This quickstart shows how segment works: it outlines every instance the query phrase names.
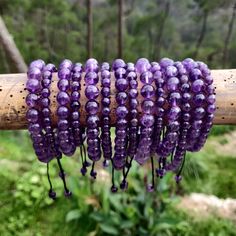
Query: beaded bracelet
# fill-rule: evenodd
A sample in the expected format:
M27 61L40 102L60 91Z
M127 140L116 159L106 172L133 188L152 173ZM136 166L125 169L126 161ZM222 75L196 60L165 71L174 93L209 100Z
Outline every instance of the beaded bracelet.
M87 118L87 131L86 129L87 135L87 147L88 157L93 161L92 168L90 174L91 177L96 178L97 173L94 170L96 160L97 162L101 157L100 141L99 134L99 130L98 125L100 120L97 114L99 108L99 104L97 103L96 99L99 95L99 90L96 86L99 80L98 73L99 69L98 62L94 59L88 59L85 65L85 83L86 85L85 94L88 100L86 104Z
M58 78L59 80L57 85L59 90L57 97L58 106L57 110L58 122L58 131L57 135L58 143L60 149L65 155L69 156L73 155L76 149L70 123L70 110L69 110L71 99L70 100L69 90L69 86L71 79L71 77L72 73L71 73L73 65L71 61L66 59L62 61L59 67L58 72Z
M141 126L140 138L136 156L135 159L139 164L143 164L151 157L152 180L152 184L147 185L147 189L149 192L154 190L155 183L154 178L154 163L153 156L150 156L151 153L152 137L154 126L155 119L154 116L154 101L153 101L155 94L155 90L152 84L154 80L152 72L150 71L151 65L147 59L142 58L137 61L136 66L137 71L140 73L140 80L143 85L141 89L141 93L143 100L141 105L142 113L143 114L140 120Z
M111 140L110 123L109 125L110 119L110 94L102 93L102 115L101 140L103 153L104 159L103 166L106 167L109 165L109 160L111 159L112 155L112 145ZM102 64L101 69L101 80L102 88L110 91L111 79L110 67L109 64L105 62L105 63Z

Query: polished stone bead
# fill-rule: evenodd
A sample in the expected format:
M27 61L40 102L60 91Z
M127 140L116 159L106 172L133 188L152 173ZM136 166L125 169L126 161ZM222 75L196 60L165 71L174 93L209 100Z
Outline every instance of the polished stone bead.
M148 99L153 97L155 94L155 90L153 86L149 84L147 84L143 86L141 90L141 94L144 98L148 98Z
M131 89L137 89L138 86L138 82L135 80L131 80L129 84Z
M169 126L170 130L174 132L178 131L180 127L180 123L177 121L171 121L168 126Z
M87 129L87 139L88 137L87 143L89 139L96 139L98 137L99 133L98 129L94 128L94 129L89 128L91 129Z
M167 82L167 87L168 91L173 92L171 91L176 91L178 88L179 83L179 79L176 77L172 77L168 79Z
M80 93L77 91L73 91L71 94L71 101L79 101L80 97Z
M178 137L178 133L176 132L171 132L169 133L168 133L166 137L169 142L173 143L177 141Z
M39 68L33 67L32 68L30 67L27 74L28 75L28 79L32 79L41 80L42 76L41 70Z
M108 116L110 113L110 108L106 107L105 106L102 110L102 114L105 116Z
M28 122L36 123L39 119L39 113L37 109L34 109L32 108L28 110L26 114L26 119L27 117Z
M71 106L71 107L73 110L77 110L80 109L80 105L81 106L79 102L77 101L72 101Z
M197 120L193 121L192 127L195 129L200 129L202 125L203 121L201 120Z
M50 90L47 88L43 88L41 92L42 97L44 98L48 98L50 95Z
M184 113L183 116L182 116L184 121L189 121L191 117L192 116L188 113Z
M87 126L90 128L96 128L98 125L99 121L99 117L96 115L90 115L89 117L88 115L86 122L87 122Z
M151 114L154 112L154 102L151 100L144 100L142 103L142 110L144 113Z
M106 87L103 87L101 91L102 96L107 97L111 96L110 95L110 88Z
M81 71L77 71L79 72L74 72L72 76L72 81L76 81L80 82L81 80Z
M212 104L207 107L207 112L213 114L215 112L216 108L215 104Z
M94 85L88 85L85 90L85 94L88 99L96 99L98 97L99 93L99 89Z
M178 72L177 68L174 66L167 66L166 69L165 74L166 72L166 76L170 77L174 77L177 76Z
M57 102L61 105L63 106L68 104L70 101L70 97L68 93L66 92L60 91L57 96Z
M213 83L213 79L211 75L209 75L205 77L205 80L206 84L211 85Z
M45 65L45 62L43 60L39 59L37 60L36 60L30 63L29 68L34 68L35 67L39 69L40 70L42 70Z
M138 96L138 92L137 89L130 89L129 92L129 96L132 98L136 98Z
M191 94L189 93L184 93L182 96L182 98L183 102L187 102L191 100Z
M123 119L119 119L117 122L117 126L118 128L123 129L127 128L127 124L128 124L127 120L122 118Z
M118 69L119 68L125 68L126 66L125 62L121 59L117 59L113 62L112 67L112 68L114 71Z
M156 115L160 117L162 117L164 114L165 110L163 108L159 107L157 107L156 110Z
M123 105L127 102L128 98L128 96L126 92L118 92L116 95L116 100L119 105Z
M125 139L124 138L126 137L127 133L127 131L125 130L118 129L117 131L116 129L116 134L117 138ZM117 147L117 146L116 145L116 147Z
M174 63L174 61L168 58L162 58L160 61L160 66L163 68L167 68L165 67L172 66Z
M158 97L156 101L156 105L159 107L162 107L165 103L165 98L161 97Z
M30 123L28 128L30 133L35 134L39 134L42 130L41 126L37 123Z
M71 87L70 85L72 91L79 91L81 89L81 85L80 82L76 81L72 81L71 83Z
M124 91L128 88L129 82L128 84L128 80L124 79L118 79L117 81L116 79L115 85L116 89L121 92L122 91L123 92Z
M140 74L147 71L151 68L151 65L149 61L147 60L149 59L144 58L140 58L140 60L139 58L135 64L136 71Z
M99 106L98 102L97 102L94 100L90 101L89 100L86 104L85 108L87 113L88 113L92 115L94 115L98 112Z
M59 69L58 74L59 79L64 79L69 80L71 75L71 73L70 69L62 67L63 68Z
M110 98L105 97L101 99L103 100L101 101L103 106L109 107L111 102L110 99Z
M180 91L183 92L188 92L190 89L190 85L187 83L185 83L180 86Z
M196 106L202 106L204 104L205 100L205 95L200 93L201 94L198 94L193 97L193 101Z
M173 102L179 103L181 100L181 96L179 92L174 92L170 94L169 101L171 103L175 103Z
M214 104L216 101L216 96L213 94L209 95L207 98L207 102L211 104Z
M140 79L143 84L151 84L154 80L153 74L149 71L147 71L143 72L140 76Z
M136 72L132 71L133 72L129 72L127 76L127 80L131 81L132 80L136 81L137 77L137 76ZM134 82L133 81L133 83L134 83Z
M119 118L125 118L126 117L128 113L128 110L125 106L121 105L123 106L118 106L116 109L116 116Z
M68 120L64 119L62 119L58 121L58 128L61 130L67 130L69 128L69 124Z
M78 120L80 117L80 113L77 111L75 111L71 113L71 116L72 120Z
M206 112L205 112L204 108L200 107L199 107L195 109L194 114L197 119L202 119L204 116Z
M168 113L168 118L172 121L177 120L180 115L181 111L181 110L178 106L174 106L173 108L172 106Z
M26 98L26 102L27 106L31 107L35 107L37 104L39 98L38 95L34 94L35 93L32 93L28 94Z
M98 74L96 72L92 71L87 73L86 73L85 78L85 82L88 86L88 84L94 85L98 83L99 79Z
M41 105L44 107L49 107L50 106L50 102L49 98L42 98L40 101Z
M60 119L67 119L69 115L69 109L68 108L64 106L60 106L57 110L57 115L58 115Z
M28 79L26 83L26 87L28 91L32 93L36 93L40 91L41 87L40 81L36 79Z
M73 65L72 61L68 59L64 59L59 66L59 69L65 68L71 70L73 66Z
M188 83L189 78L188 77L187 75L182 75L179 80L181 81L179 82L183 83L181 84Z
M153 115L145 114L144 114L141 119L141 124L145 127L150 127L154 125L154 122L155 120Z
M44 78L42 81L42 86L46 88L48 88L50 86L51 82L51 80L49 79ZM51 74L52 73L48 72L49 73Z
M204 85L204 84L203 80L198 79L196 80L192 83L192 90L194 93L198 93L201 92Z
M109 78L106 78L102 79L102 86L105 87L110 87L111 83L111 80Z

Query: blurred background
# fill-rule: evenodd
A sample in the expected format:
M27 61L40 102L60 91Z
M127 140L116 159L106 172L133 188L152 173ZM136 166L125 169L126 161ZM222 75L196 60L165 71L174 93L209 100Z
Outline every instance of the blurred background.
M63 162L67 175L68 184L74 195L70 200L64 198L56 164L52 164L52 179L59 198L54 202L47 198L48 185L46 177L46 166L37 162L26 131L0 131L0 235L6 236L11 235L37 236L46 235L87 235L91 236L102 235L154 235L225 236L236 235L236 133L234 126L214 126L207 143L201 152L188 155L181 185L176 185L172 175L168 175L162 180L158 180L157 191L153 193L146 193L145 184L148 168L139 168L136 164L130 174L128 191L110 194L109 170L99 169L96 182L80 175L79 153L73 158L64 158ZM146 57L152 61L166 56L178 61L188 57L207 62L211 68L236 68L236 1L229 0L89 0L0 0L0 73L24 72L26 64L37 58L57 64L64 58L84 62L89 57L95 57L99 62L104 61L112 62L114 58L121 57L128 61L134 62L140 57ZM9 33L13 38L9 40Z

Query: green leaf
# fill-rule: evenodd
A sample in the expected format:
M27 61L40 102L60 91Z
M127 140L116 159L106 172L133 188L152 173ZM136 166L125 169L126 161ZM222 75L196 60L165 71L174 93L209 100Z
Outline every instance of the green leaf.
M69 222L73 220L79 219L81 215L80 211L77 209L73 210L72 210L69 212L68 213L66 216L66 222Z
M99 225L102 231L108 234L114 235L118 235L119 233L119 232L116 228L111 225L105 224L101 224Z

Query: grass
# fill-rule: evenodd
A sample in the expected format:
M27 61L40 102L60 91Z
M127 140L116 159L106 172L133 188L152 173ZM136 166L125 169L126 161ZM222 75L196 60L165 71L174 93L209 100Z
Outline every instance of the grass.
M76 158L63 158L63 164L68 173L68 184L74 195L72 199L64 199L62 189L62 184L57 176L59 171L54 163L51 167L52 180L59 198L54 202L47 198L48 183L46 177L46 166L36 161L27 132L3 131L0 134L1 145L0 150L0 176L1 180L0 191L0 204L1 208L0 215L1 222L0 227L0 235L6 236L11 235L37 236L58 234L58 236L71 235L117 235L121 234L130 235L187 235L191 236L204 235L236 235L236 229L231 221L218 218L213 216L208 219L200 219L194 218L175 208L175 204L179 199L173 195L176 188L172 175L169 175L158 184L158 193L147 194L143 181L145 172L136 165L129 180L129 192L119 193L115 195L110 194L109 188L110 184L105 176L102 181L97 181L95 185L88 177L82 178L79 172L79 167ZM182 187L182 193L199 192L215 195L219 197L236 197L236 183L236 161L234 157L226 156L217 154L209 142L201 152L194 154L188 154ZM210 136L211 140L223 140L221 136Z

